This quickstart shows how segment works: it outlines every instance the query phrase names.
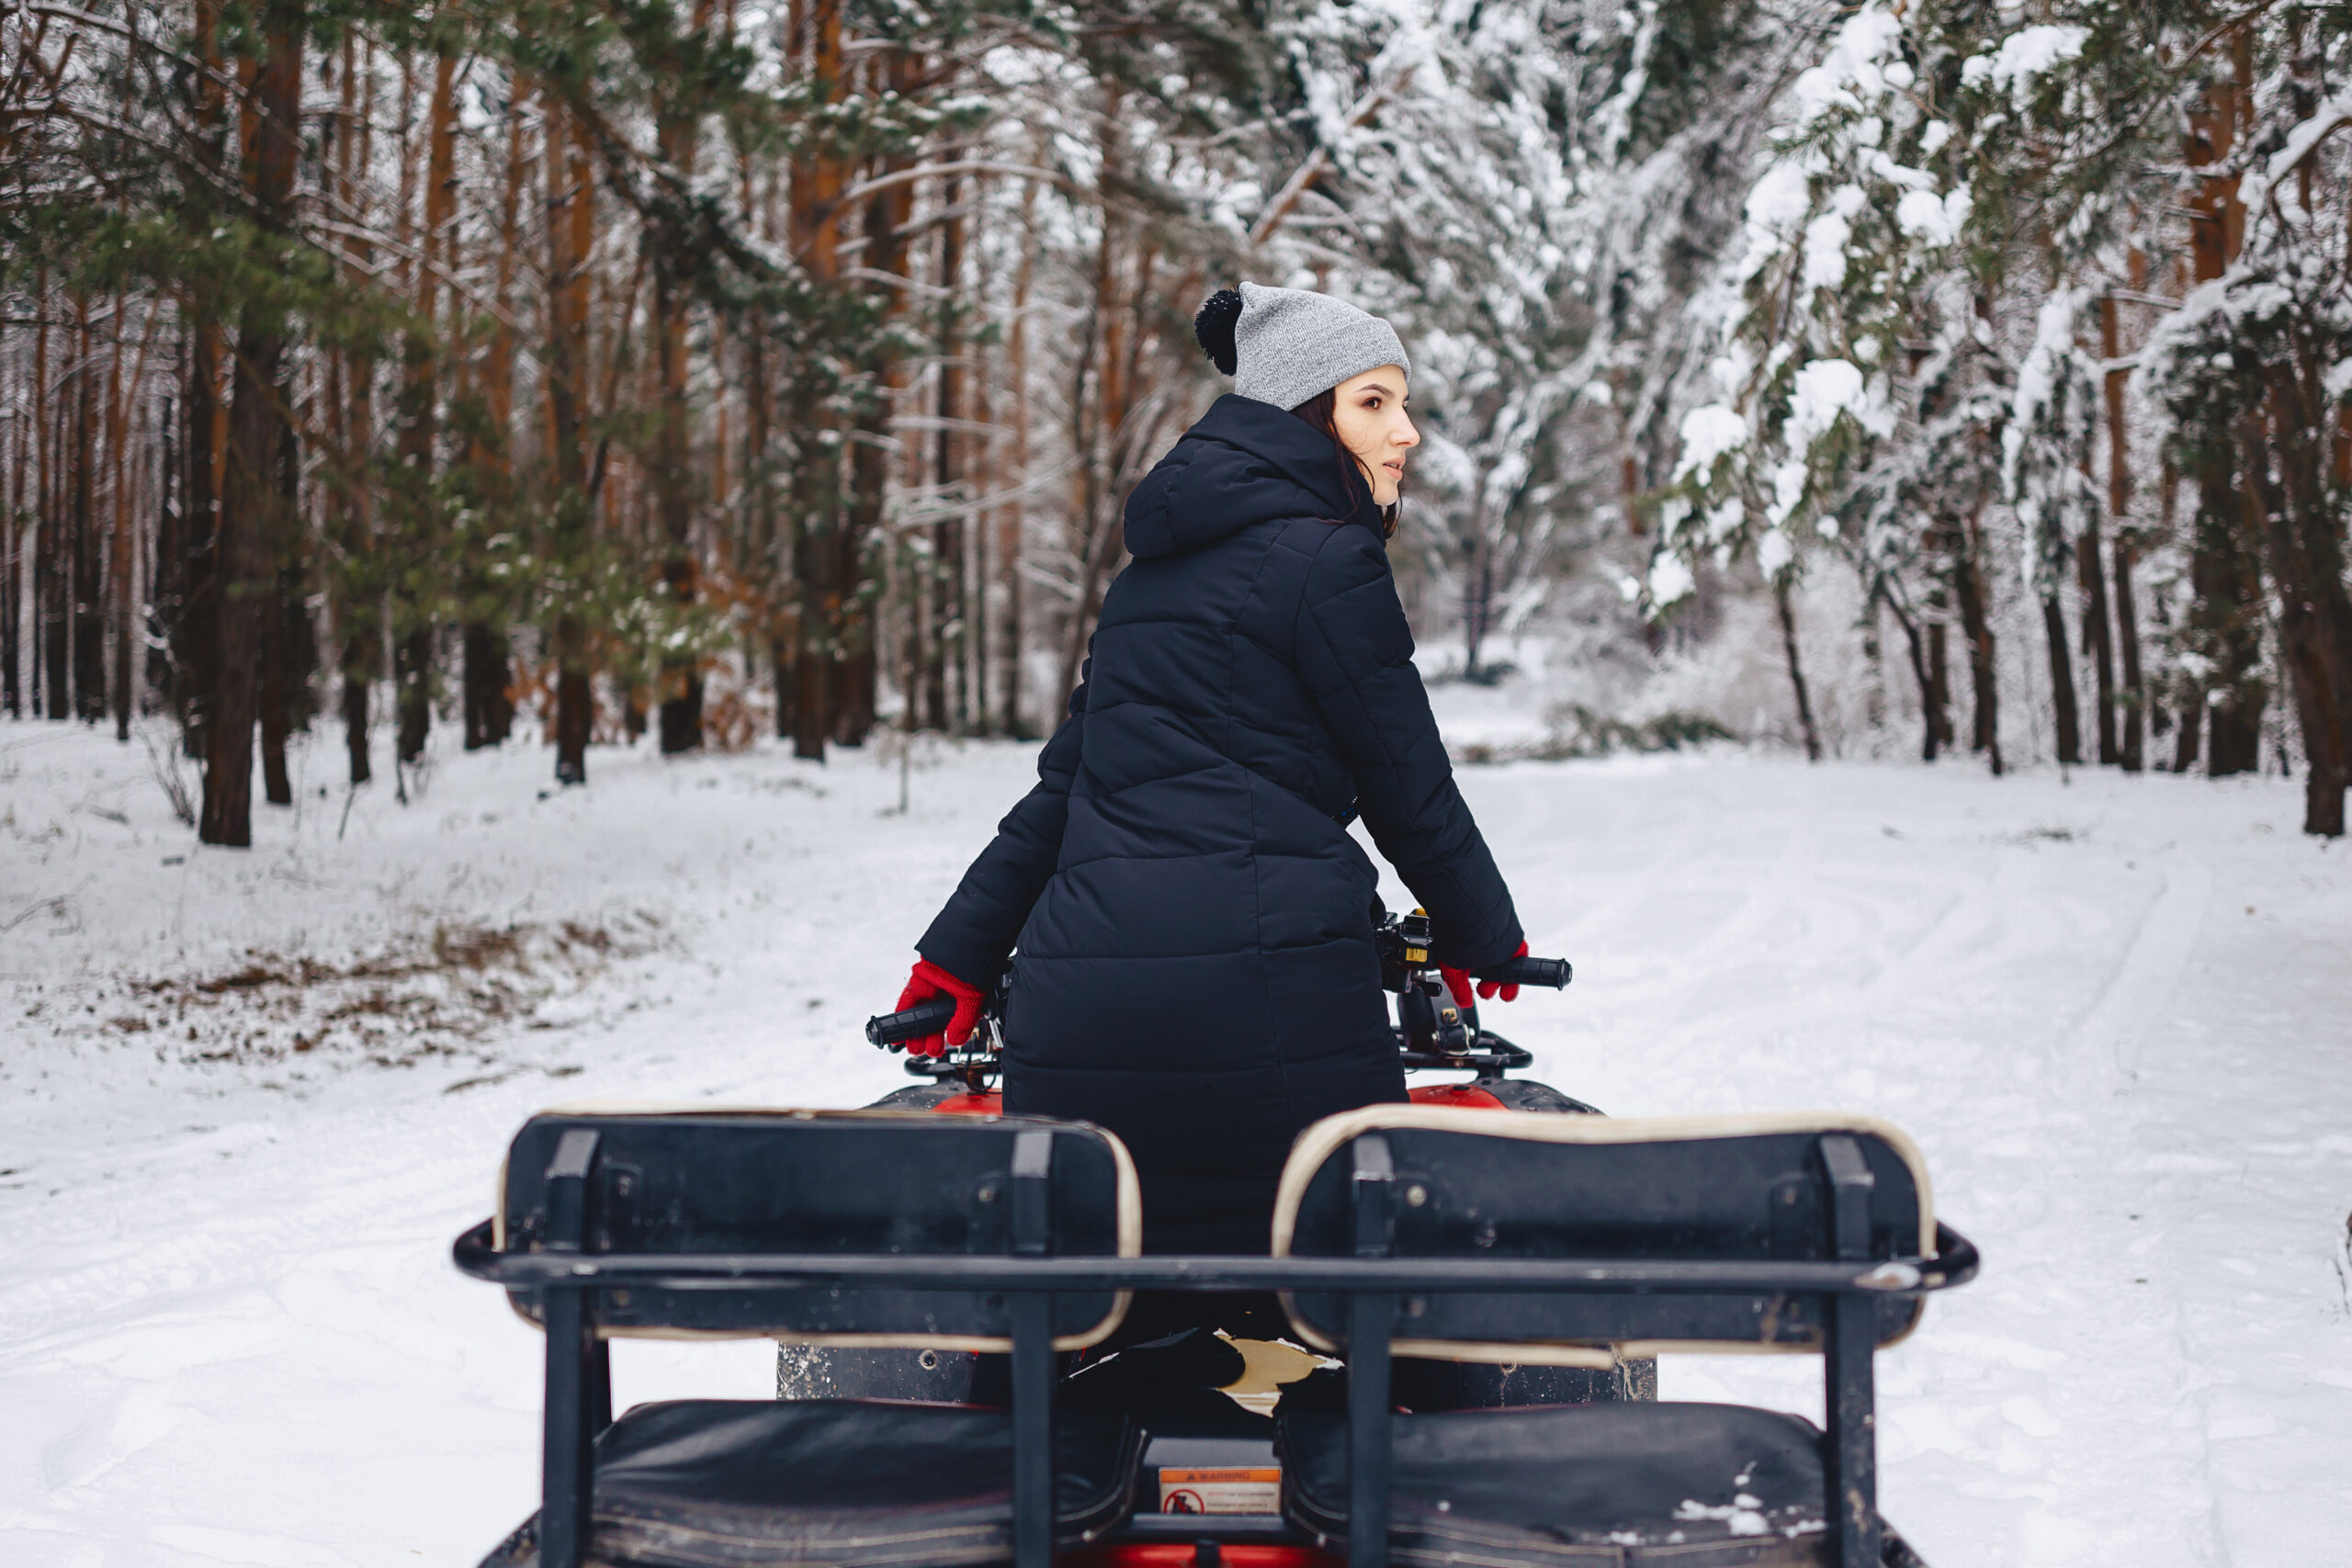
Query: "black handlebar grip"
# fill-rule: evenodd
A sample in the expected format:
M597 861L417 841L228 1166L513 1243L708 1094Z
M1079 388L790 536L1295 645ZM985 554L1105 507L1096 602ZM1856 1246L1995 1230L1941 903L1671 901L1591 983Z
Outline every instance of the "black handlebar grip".
M1572 980L1572 964L1566 960L1521 955L1499 964L1476 970L1473 977L1478 981L1564 989Z
M885 1048L943 1032L953 1019L956 1005L953 998L938 997L908 1010L868 1019L865 1032L872 1044Z

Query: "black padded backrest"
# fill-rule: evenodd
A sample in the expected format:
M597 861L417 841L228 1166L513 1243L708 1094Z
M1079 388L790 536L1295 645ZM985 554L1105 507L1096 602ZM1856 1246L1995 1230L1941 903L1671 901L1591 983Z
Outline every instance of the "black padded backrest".
M1051 1137L1048 1255L1133 1258L1140 1252L1140 1198L1129 1155L1114 1136L1091 1125L1034 1119L876 1111L581 1109L537 1114L514 1136L503 1174L493 1244L502 1251L543 1249L550 1229L548 1170L567 1133L586 1129L596 1135L584 1190L586 1254L1007 1255L1013 1250L1012 1179L1016 1140L1028 1132ZM592 1292L590 1314L605 1336L772 1337L802 1342L1005 1351L1011 1344L1008 1305L1001 1292L775 1286L754 1288L639 1288ZM1125 1314L1125 1294L1099 1290L1058 1294L1054 1317L1057 1348L1080 1348L1108 1336ZM538 1320L535 1293L509 1293L524 1315Z
M1357 1137L1376 1133L1386 1141L1395 1173L1393 1250L1396 1257L1723 1260L1826 1260L1838 1258L1825 1138L1857 1151L1871 1175L1867 1257L1881 1259L1932 1252L1935 1231L1925 1163L1902 1131L1871 1117L1804 1112L1634 1120L1382 1104L1325 1119L1302 1134L1281 1179L1272 1238L1276 1256L1353 1256L1350 1196ZM1820 1300L1773 1294L1433 1294L1402 1303L1396 1353L1445 1359L1598 1365L1672 1349L1818 1350L1823 1328ZM1310 1343L1329 1350L1343 1337L1344 1303L1335 1294L1301 1292L1286 1298L1294 1324ZM1921 1311L1917 1298L1879 1303L1881 1343L1907 1334Z

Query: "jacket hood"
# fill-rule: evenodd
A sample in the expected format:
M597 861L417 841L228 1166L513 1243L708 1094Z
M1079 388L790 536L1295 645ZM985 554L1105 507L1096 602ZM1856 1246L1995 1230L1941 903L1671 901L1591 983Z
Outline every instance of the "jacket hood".
M1343 463L1331 440L1283 408L1229 393L1220 397L1132 491L1125 510L1125 546L1133 556L1145 558L1191 550L1259 523L1303 517L1373 523L1378 516L1367 485L1352 463Z

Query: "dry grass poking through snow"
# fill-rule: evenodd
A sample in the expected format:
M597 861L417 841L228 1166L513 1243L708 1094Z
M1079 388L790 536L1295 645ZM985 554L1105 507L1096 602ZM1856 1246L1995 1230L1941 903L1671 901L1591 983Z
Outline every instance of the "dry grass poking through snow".
M607 922L523 922L500 927L451 921L345 963L250 948L239 966L220 973L130 979L101 998L84 993L75 1004L37 1000L25 1012L30 1020L51 1009L58 1032L152 1037L158 1060L267 1063L303 1055L393 1068L436 1056L484 1055L484 1043L516 1029L551 1027L534 1016L548 1003L577 994L612 964L656 953L667 941L662 920L648 911Z

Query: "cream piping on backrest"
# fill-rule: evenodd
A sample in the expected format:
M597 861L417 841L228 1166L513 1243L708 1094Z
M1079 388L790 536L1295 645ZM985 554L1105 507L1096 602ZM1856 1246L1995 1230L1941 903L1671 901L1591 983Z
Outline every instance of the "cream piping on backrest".
M1364 1132L1390 1129L1420 1129L1555 1144L1607 1145L1676 1142L1776 1134L1860 1133L1879 1137L1900 1156L1914 1179L1918 1198L1922 1257L1935 1256L1931 1190L1924 1159L1911 1137L1888 1121L1864 1114L1826 1111L1745 1112L1677 1117L1613 1119L1596 1115L1498 1112L1490 1110L1382 1103L1329 1116L1300 1133L1280 1177L1272 1232L1272 1255L1289 1257L1300 1204L1313 1176L1336 1151ZM1512 1345L1399 1338L1392 1342L1393 1354L1419 1359L1606 1368L1622 1357L1631 1359L1685 1349L1816 1353L1813 1347L1729 1341L1632 1341L1612 1347L1541 1341ZM1289 1292L1280 1292L1294 1328L1319 1350L1337 1347L1299 1320ZM1883 1344L1897 1343L1910 1332L1908 1327Z

